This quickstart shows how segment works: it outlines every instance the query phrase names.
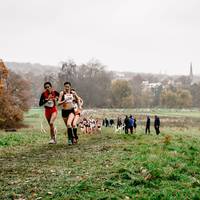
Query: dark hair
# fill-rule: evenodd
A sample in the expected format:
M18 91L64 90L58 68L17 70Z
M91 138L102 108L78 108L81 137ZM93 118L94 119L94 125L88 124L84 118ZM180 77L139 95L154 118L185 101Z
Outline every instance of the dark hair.
M50 85L51 88L52 86L53 85L49 82L45 82L44 85L44 89L46 85Z
M69 82L65 82L64 85L68 85L67 84L71 86L71 83Z

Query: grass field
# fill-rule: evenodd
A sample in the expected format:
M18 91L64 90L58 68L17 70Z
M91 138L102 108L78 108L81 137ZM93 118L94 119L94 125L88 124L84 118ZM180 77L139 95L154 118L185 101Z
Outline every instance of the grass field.
M20 200L25 199L66 199L127 199L191 199L196 200L200 199L200 112L197 110L148 110L144 109L132 110L111 110L103 109L84 111L85 115L102 118L104 117L113 118L127 114L132 114L137 117L138 121L137 133L125 135L125 134L114 133L112 128L103 128L101 134L79 135L79 144L71 146L66 145L65 131L65 127L60 115L56 122L58 133L58 143L55 145L48 145L49 134L41 133L40 128L41 122L47 128L46 122L43 116L42 110L37 109L33 109L25 115L25 122L30 127L21 129L16 132L9 132L0 131L0 199L16 199ZM161 135L156 136L152 125L150 135L144 135L144 120L147 113L151 115L159 114L161 121Z

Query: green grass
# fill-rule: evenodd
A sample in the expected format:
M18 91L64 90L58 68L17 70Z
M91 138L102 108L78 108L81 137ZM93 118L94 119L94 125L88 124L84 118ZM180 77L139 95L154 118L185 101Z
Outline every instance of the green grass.
M139 125L136 134L131 135L119 134L114 133L112 128L103 128L102 134L84 135L79 135L79 144L72 146L66 146L66 139L64 135L65 129L64 125L59 115L56 125L58 129L58 144L54 145L48 145L49 135L40 132L40 126L41 122L47 129L47 125L43 117L43 111L35 109L25 115L25 121L31 128L21 129L14 133L0 132L0 199L193 199L195 200L200 199L200 136L200 131L198 125L191 127L180 128L180 126L171 126L161 127L161 136L156 136L152 126L152 135L145 135L143 126ZM120 113L120 110L111 110L107 115L112 117L112 113ZM102 115L106 110L98 110L98 116ZM180 111L180 122L183 117L181 114L184 111ZM167 120L174 117L169 115Z

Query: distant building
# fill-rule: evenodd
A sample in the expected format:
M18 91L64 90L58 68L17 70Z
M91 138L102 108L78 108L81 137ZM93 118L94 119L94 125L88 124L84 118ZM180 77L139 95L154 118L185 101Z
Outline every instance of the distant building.
M163 85L162 84L161 82L149 83L149 81L144 81L142 82L143 90L148 90L155 89Z
M117 79L125 79L125 74L122 72L116 72L115 76L116 76Z
M114 82L116 80L128 80L126 81L130 80L130 78L126 76L124 72L114 72L114 77L113 78Z
M193 76L192 61L190 64L190 72L189 77L191 81L192 81L194 77Z
M194 77L193 70L193 66L191 61L190 66L189 77L190 83L191 85L196 84L198 84L200 81L199 77L195 76Z

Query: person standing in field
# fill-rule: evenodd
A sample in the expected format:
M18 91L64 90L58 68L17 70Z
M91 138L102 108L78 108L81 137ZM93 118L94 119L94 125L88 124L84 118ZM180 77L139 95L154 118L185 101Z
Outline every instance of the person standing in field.
M111 127L115 124L113 119L110 119L110 125Z
M145 134L147 134L147 131L150 135L150 116L147 115L146 124L145 130Z
M130 133L133 134L134 120L132 115L130 115L129 120Z
M56 144L56 131L54 127L54 121L56 120L57 114L56 100L58 100L59 94L58 92L52 89L52 84L49 82L45 82L44 84L44 88L45 90L41 95L39 103L39 107L40 106L44 105L45 111L45 115L47 120L50 127L50 134L51 140L50 138L49 144Z
M158 116L156 115L155 114L154 127L157 135L159 135L160 131L159 129L160 127L160 120Z
M105 126L108 127L109 126L109 122L107 118L105 118Z
M135 134L136 133L137 123L137 121L135 117L134 118L134 122L133 125Z
M76 92L75 89L71 89L71 92L73 95L74 100L73 98L74 110L74 117L72 122L73 134L73 143L76 144L78 140L77 127L77 123L80 117L82 109L83 103L83 102L82 98L79 97Z
M127 114L124 120L125 130L125 134L128 134L129 124L130 124L129 120L129 116L128 118Z
M117 120L117 129L122 126L122 122L121 118L118 117Z
M74 109L74 103L73 105L74 97L77 95L73 95L71 92L71 83L69 82L65 82L64 85L64 90L60 92L58 103L60 105L62 105L62 117L67 128L68 140L68 145L72 145L73 143L73 137L72 122L75 116ZM76 97L77 99L78 102L78 97Z

